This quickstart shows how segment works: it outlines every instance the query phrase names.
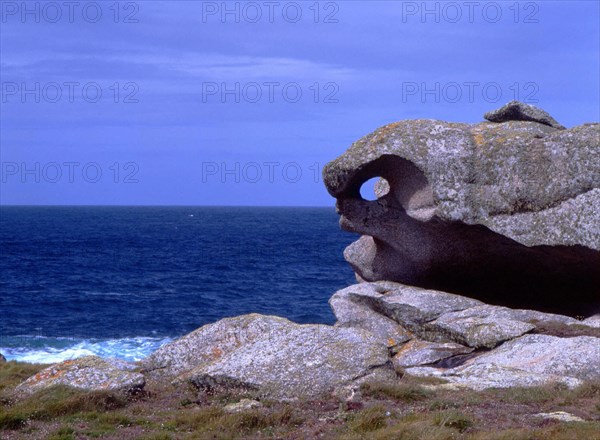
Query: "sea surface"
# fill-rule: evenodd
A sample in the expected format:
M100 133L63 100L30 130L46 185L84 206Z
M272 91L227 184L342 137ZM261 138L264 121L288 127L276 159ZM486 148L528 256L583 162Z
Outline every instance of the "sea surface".
M334 318L327 301L335 291L355 282L353 272L342 256L343 249L357 237L340 230L334 208L200 207L6 207L0 207L0 352L10 359L32 362L54 362L90 354L138 361L160 346L201 326L225 317L254 312L282 316L299 323L333 323Z

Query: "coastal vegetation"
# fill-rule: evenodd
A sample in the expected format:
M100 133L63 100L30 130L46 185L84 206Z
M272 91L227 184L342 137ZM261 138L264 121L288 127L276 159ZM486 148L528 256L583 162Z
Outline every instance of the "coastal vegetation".
M64 386L55 386L28 396L16 396L13 391L15 385L46 366L12 362L0 363L0 437L4 439L46 439L59 440L82 439L143 439L147 440L190 439L298 439L315 438L349 440L359 439L504 440L530 440L539 439L560 440L577 439L600 440L600 382L586 382L573 390L557 383L541 387L494 389L474 391L429 378L423 379L404 375L396 382L371 382L363 384L353 397L348 399L327 395L311 400L280 401L263 398L255 392L223 390L211 393L199 391L188 385L173 385L167 382L150 381L143 390L133 394L103 391L83 391ZM240 401L255 404L231 410Z

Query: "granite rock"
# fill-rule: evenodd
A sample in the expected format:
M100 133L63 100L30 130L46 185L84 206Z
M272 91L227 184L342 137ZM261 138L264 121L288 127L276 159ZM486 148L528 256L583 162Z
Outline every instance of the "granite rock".
M345 256L361 280L370 281L385 280L472 297L489 304L578 316L589 316L600 312L600 208L600 124L586 124L563 130L547 124L552 122L539 111L517 105L530 120L510 120L506 122L469 124L429 120L406 120L387 125L357 141L344 153L323 169L324 182L330 194L336 198L341 228L364 235L345 250ZM377 200L364 200L360 194L361 185L374 176L385 180L376 186Z
M145 377L138 372L135 364L116 359L103 359L96 356L87 356L80 358L61 362L44 369L17 386L14 390L20 394L30 394L57 385L64 385L89 391L115 391L132 392L142 389L145 385Z
M565 129L565 127L560 124L549 114L545 111L532 105L513 100L502 107L496 110L485 113L483 117L489 121L499 123L513 121L531 121L547 125L559 129Z

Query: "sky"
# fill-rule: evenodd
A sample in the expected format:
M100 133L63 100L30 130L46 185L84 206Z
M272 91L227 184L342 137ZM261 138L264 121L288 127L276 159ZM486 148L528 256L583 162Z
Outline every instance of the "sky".
M424 118L473 123L482 121L483 114L515 98L541 107L567 127L600 120L600 1L481 2L345 1L269 1L245 2L164 1L28 2L1 0L0 5L0 203L32 205L239 205L334 206L321 178L321 169L358 139L385 124L399 120Z

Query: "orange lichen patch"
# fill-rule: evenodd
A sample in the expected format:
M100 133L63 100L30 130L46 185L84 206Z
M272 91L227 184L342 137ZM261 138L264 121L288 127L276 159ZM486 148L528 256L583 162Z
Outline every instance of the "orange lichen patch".
M223 352L220 348L216 347L214 347L211 351L212 356L216 359L220 358L223 354Z
M415 341L410 341L405 344L399 349L395 356L398 357L403 353L409 350L415 345Z
M387 125L378 130L375 134L371 141L374 145L381 142L387 139L387 138L400 124L400 122L396 122Z
M473 138L474 138L475 143L477 146L481 146L485 143L483 135L480 133L476 133Z
M35 383L38 382L55 379L62 377L67 371L60 369L50 369L48 370L44 370L36 374L28 380Z
M396 345L396 341L392 338L388 338L387 342L388 346L388 347L392 347Z

